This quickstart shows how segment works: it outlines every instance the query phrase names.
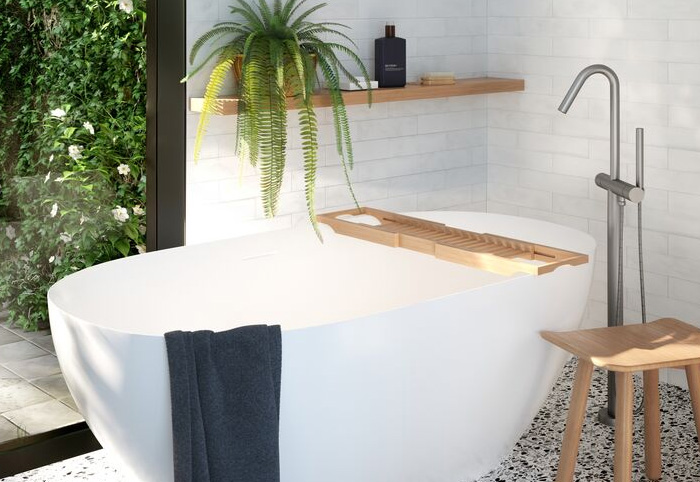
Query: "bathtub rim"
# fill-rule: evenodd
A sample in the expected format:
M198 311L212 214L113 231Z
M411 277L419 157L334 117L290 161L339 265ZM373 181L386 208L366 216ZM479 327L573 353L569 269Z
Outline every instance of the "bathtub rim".
M67 316L76 322L104 330L108 330L117 333L147 337L162 338L165 333L147 333L131 331L117 327L107 325L94 321L89 321L83 317L72 314L67 308L61 306L52 295L61 288L64 280L76 276L83 276L93 268L102 268L109 263L129 262L131 257L126 257L89 267L70 275L53 284L47 293L47 301L49 306L59 311L63 316ZM588 244L588 250L589 262L581 266L595 263L595 255L597 248L597 242L589 233L564 225L528 217L496 213L489 213L474 211L442 211L414 211L401 213L409 216L420 217L426 215L448 213L486 216L507 219L517 219L544 225L552 226L559 230L568 231L580 238L582 244ZM480 286L465 288L458 291L420 300L409 304L366 313L359 318L385 313L399 309L455 296L481 289L486 286L496 286L506 283L514 282L523 277L528 278L536 276L531 274L521 273L509 276L504 276L503 279ZM358 317L350 317L312 326L286 328L280 323L282 332L292 332L346 323L358 319ZM202 250L211 245L228 243L232 240L260 235L266 233L255 233L235 238L231 238L193 245ZM156 255L183 250L191 246L186 245L161 251L156 251L145 255ZM273 231L277 233L297 229L302 225L311 225L306 221L301 221L297 226ZM578 266L563 265L550 274L554 274L558 271L578 268ZM224 331L232 328L225 328L221 330L210 330L216 332ZM332 231L333 235L342 236Z

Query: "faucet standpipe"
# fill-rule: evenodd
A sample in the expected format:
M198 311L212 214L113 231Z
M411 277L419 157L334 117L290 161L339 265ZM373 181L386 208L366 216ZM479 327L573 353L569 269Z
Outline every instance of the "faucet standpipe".
M568 112L583 86L592 75L600 74L606 77L610 85L610 173L596 176L596 184L608 191L607 199L607 237L608 243L607 264L607 278L608 326L621 326L623 322L623 261L622 257L624 249L623 238L624 207L627 199L639 205L644 197L644 170L643 129L637 129L637 182L635 186L620 180L620 85L618 75L607 65L595 64L585 68L578 74L558 108L564 115ZM608 425L614 425L616 397L615 380L614 374L608 373L608 406L602 408L599 414L599 420Z

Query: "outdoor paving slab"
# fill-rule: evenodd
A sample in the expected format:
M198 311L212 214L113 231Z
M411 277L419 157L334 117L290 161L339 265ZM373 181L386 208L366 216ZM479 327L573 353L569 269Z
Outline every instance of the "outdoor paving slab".
M0 346L0 363L4 364L10 362L30 359L46 355L46 351L36 346L28 341L20 341Z
M21 378L20 376L0 366L0 380L7 379L17 379Z
M52 336L47 336L39 337L29 340L33 343L37 345L47 351L55 355L56 355L55 347L54 346Z
M17 342L22 341L21 337L9 330L1 326L0 327L0 345L4 345Z
M43 433L58 428L81 422L83 419L81 415L56 399L50 401L22 408L4 413L3 416L30 434L36 434Z
M53 397L59 400L63 398L70 397L70 393L63 376L61 373L54 375L31 380L31 383L52 396Z
M80 411L76 403L72 397L73 396L67 396L69 397L62 398L59 400L70 408L79 413L80 413Z
M46 354L42 356L30 359L4 363L4 367L16 373L22 377L28 380L50 376L60 373L60 368L57 357L52 354Z
M28 381L20 379L0 379L0 414L25 407L48 401L53 398L29 383Z
M0 443L6 442L12 440L26 436L26 432L25 432L15 425L0 415Z
M51 335L51 331L47 329L35 331L26 331L19 327L8 327L11 331L19 336L28 340L32 340L45 337Z

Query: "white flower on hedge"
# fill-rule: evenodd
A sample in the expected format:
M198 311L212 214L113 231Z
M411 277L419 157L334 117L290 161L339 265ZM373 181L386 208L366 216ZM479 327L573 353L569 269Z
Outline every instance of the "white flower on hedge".
M146 234L146 226L144 225L140 225L138 229L141 234L144 235Z
M83 225L87 219L84 215L85 214L81 214L80 221L79 220L80 225Z
M49 174L48 172L45 178L44 181L45 184L49 181L51 176L51 172L49 172Z
M53 162L54 158L54 156L52 153L49 158L49 162Z
M11 240L15 239L16 235L16 231L14 227L10 225L5 228L5 233L8 239L9 238Z
M50 111L50 114L52 117L60 119L66 116L66 112L62 109L61 108L57 108Z
M128 220L129 219L129 215L126 208L124 208L120 206L116 206L116 208L111 210L111 212L113 216L116 220L120 222L124 222Z
M133 1L131 0L119 0L119 9L127 13L132 13L133 11Z
M143 245L137 245L136 248L139 254L143 254L147 251L145 246Z
M118 173L123 176L127 176L130 174L131 170L129 166L125 164L120 164L117 168Z
M85 122L84 121L83 126L90 134L94 135L95 133L93 125L89 122Z
M75 160L79 160L79 159L83 158L82 152L84 148L83 146L73 145L72 145L68 147L68 153L71 158Z
M54 263L55 259L56 259L55 256L51 256L49 259L49 263Z
M55 182L62 183L66 180L62 177L57 177L55 180Z
M72 236L69 234L65 232L63 233L61 233L60 236L59 235L61 241L66 244L71 242L72 240Z
M143 208L139 205L137 205L133 207L133 211L134 215L139 216L143 215L145 212Z
M56 216L58 213L58 207L57 203L54 203L52 206L50 213L50 215L52 218Z

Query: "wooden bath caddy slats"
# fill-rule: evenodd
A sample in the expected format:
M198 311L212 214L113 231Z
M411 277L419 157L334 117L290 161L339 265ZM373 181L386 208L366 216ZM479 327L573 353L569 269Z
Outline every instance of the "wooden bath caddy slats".
M588 262L587 255L506 237L485 233L478 233L452 227L443 224L372 208L365 207L322 214L317 217L319 221L329 225L335 232L392 247L400 247L435 256L439 259L453 262L505 275L510 275L520 272L536 275L546 274L563 265L580 265ZM361 215L374 216L381 224L376 225L364 224L360 222L338 219L342 216L358 216Z

